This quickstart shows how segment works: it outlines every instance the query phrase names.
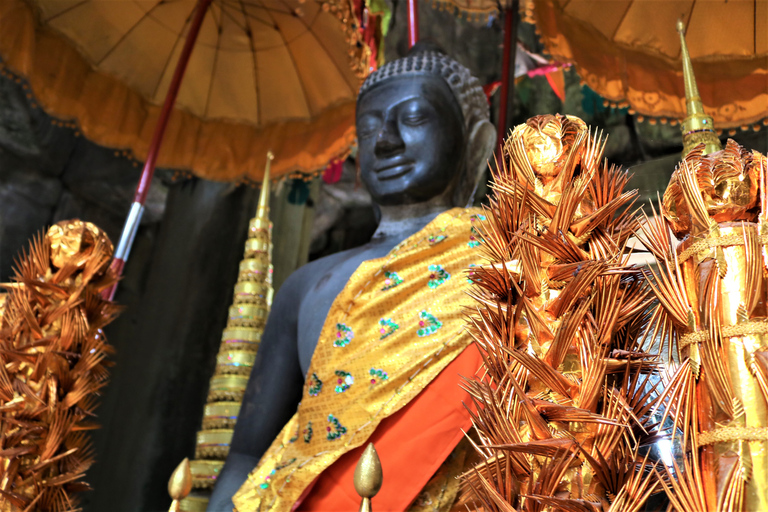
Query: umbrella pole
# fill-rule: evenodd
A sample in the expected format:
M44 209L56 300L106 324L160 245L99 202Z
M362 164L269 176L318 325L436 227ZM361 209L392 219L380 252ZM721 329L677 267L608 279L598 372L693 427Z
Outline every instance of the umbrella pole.
M506 136L511 127L507 124L512 122L513 112L514 87L516 36L516 18L515 14L518 10L518 0L511 0L504 12L504 20L502 70L502 81L500 89L500 106L498 118L496 150L501 160L501 149Z
M184 45L178 61L155 128L144 167L117 247L115 251L111 267L117 276L121 275L137 232L144 209L144 206L154 172L159 151L167 124L172 110L188 63L207 10L213 0L198 0L195 13L187 34ZM117 282L110 288L103 293L109 300L113 299L117 286Z
M408 5L408 36L409 48L413 47L419 39L418 14L418 7L417 0L408 0L407 7Z

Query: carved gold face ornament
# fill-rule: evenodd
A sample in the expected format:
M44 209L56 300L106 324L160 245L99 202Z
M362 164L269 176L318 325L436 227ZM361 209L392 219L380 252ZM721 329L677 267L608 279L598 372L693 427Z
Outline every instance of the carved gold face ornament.
M46 235L50 244L50 255L53 266L60 269L68 265L73 265L78 268L82 268L96 252L102 252L105 248L110 255L113 251L113 246L106 233L92 223L78 220L61 221L50 227ZM96 274L103 272L109 264L110 260L106 258L104 264L97 270Z

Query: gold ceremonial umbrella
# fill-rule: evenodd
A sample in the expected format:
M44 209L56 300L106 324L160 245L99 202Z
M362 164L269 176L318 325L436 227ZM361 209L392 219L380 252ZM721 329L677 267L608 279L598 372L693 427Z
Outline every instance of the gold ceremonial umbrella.
M158 166L188 169L201 178L216 180L262 180L264 154L271 149L276 158L271 171L273 177L296 171L311 172L325 167L330 160L345 152L354 139L354 106L360 80L367 70L368 49L360 40L356 19L347 3L339 0L214 0L205 14L159 154ZM138 159L146 159L154 127L195 10L195 0L5 0L0 1L0 54L6 68L27 78L37 99L47 111L58 117L76 120L86 137L102 145L131 150Z
M533 4L536 24L547 50L555 59L573 63L587 85L612 103L627 106L638 113L676 122L686 116L679 36L675 30L677 20L681 18L687 28L686 36L700 93L707 113L712 115L718 128L750 127L758 129L768 115L768 0L529 0Z

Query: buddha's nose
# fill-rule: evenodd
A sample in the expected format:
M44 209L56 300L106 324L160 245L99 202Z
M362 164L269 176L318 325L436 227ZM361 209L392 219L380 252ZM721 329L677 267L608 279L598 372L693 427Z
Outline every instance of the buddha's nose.
M396 120L392 119L387 119L382 125L381 129L377 136L374 150L377 157L387 157L398 153L404 150L405 144L401 136Z

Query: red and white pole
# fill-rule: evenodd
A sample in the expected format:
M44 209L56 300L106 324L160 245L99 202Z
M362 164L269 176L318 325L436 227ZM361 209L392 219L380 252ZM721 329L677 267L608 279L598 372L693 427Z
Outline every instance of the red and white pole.
M197 6L178 61L159 117L157 122L146 160L119 242L115 251L111 267L118 277L122 274L137 232L141 219L166 127L172 110L188 63L202 24L203 20L212 0L198 0ZM103 293L105 297L112 301L117 288L117 283Z
M516 44L516 14L518 10L518 0L511 0L504 12L503 48L501 85L500 90L500 104L497 129L497 142L496 151L500 161L502 145L509 129L508 124L511 120L513 112L514 83Z
M419 39L418 14L418 0L408 0L407 6L408 8L408 36L409 48L413 47Z

